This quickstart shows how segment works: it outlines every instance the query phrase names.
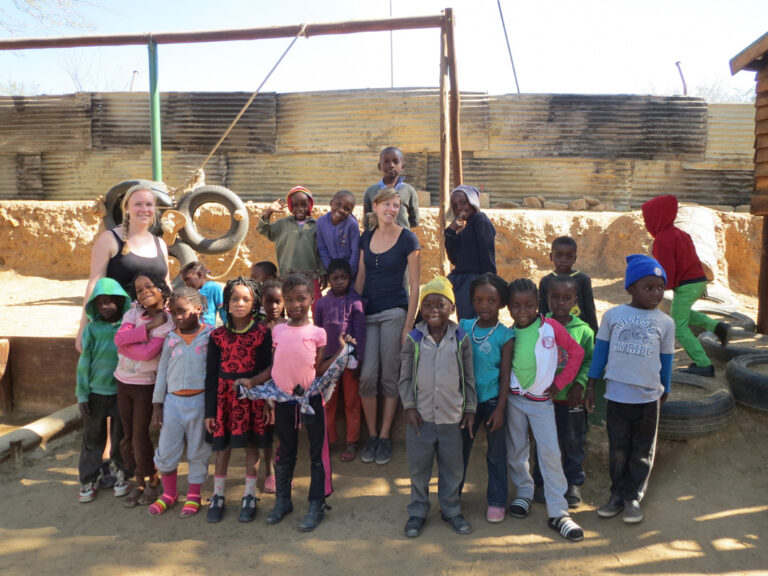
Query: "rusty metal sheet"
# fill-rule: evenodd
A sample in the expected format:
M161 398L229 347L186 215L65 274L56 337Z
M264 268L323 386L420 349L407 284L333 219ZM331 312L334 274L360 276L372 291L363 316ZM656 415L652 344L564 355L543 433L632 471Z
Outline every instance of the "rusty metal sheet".
M0 97L0 153L32 153L58 151L86 150L91 148L91 100L89 92L66 95L26 97L22 96Z
M244 93L230 93L172 92L161 94L161 129L164 150L174 150L207 154L223 134L251 95ZM150 122L148 93L133 92L129 93L93 93L94 120L93 131L94 146L101 148L120 148L150 145ZM222 152L269 153L275 151L276 127L276 94L265 93L257 96L218 150Z
M17 188L16 177L17 173L16 166L16 154L0 154L0 199L20 199L19 192Z
M344 152L377 153L384 147L393 145L410 152L440 151L439 127L439 92L435 89L410 89L406 90L358 90L280 94L278 98L277 141L278 152ZM470 150L485 150L488 146L487 128L488 122L487 95L480 93L461 93L461 136L463 148Z
M677 157L681 155L702 155L706 144L707 106L705 101L697 98L618 95L510 95L489 97L490 119L488 156L513 158L546 157L635 158L647 159Z
M316 204L327 203L336 191L346 189L352 192L360 204L366 188L380 180L381 176L376 167L378 159L375 153L361 154L325 153L321 154L303 153L286 153L273 155L229 155L229 177L226 185L246 200L259 201L270 201L283 196L295 185L304 185L312 191ZM406 180L417 189L426 189L427 154L409 154L405 156Z
M492 207L503 201L522 202L524 197L542 195L549 201L566 203L585 195L596 196L604 202L613 203L618 210L627 209L632 171L632 162L628 160L574 159L562 159L540 158L535 159L477 158L468 155L463 158L464 183L476 186L490 195L490 203ZM439 189L439 155L429 155L428 189L432 192L432 203L436 204L438 200L437 193Z
M714 103L708 105L708 117L707 144L705 152L706 158L727 159L751 163L753 159L754 153L755 107L750 104L720 104Z
M715 205L727 205L734 206L749 203L754 183L754 172L750 170L694 170L686 168L684 163L679 161L659 162L637 161L634 166L630 209L637 209L645 201L661 194L674 194L680 201L684 201Z

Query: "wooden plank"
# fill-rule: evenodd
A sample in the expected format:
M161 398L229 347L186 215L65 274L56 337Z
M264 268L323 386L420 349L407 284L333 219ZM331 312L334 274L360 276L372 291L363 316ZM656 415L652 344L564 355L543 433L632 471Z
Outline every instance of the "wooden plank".
M764 216L768 214L768 195L756 195L752 196L750 204L750 213L754 215Z
M756 135L763 135L768 134L768 120L756 121L755 132Z
M730 60L730 68L732 75L744 69L755 70L759 68L754 68L755 61L768 52L768 33L766 33Z
M755 188L754 188L756 195L768 195L768 177L760 177L755 179Z
M10 337L11 352L10 359L14 408L23 410L44 412L57 410L71 405L74 401L76 370L79 356L75 348L74 338Z
M302 25L290 25L273 27L181 32L113 35L93 35L65 37L0 40L0 50L8 50L100 46L147 45L151 39L156 44L169 44L253 40L295 37L301 33ZM336 22L306 25L303 32L306 37L322 35L347 34L364 32L433 28L443 28L444 19L442 15Z
M446 8L445 13L446 22L445 26L448 52L447 56L450 85L450 112L451 160L453 175L453 187L463 184L463 171L460 132L460 94L458 86L454 37L454 25L453 12L452 8Z
M764 334L768 333L768 218L763 218L763 224L759 273L758 284L758 314L757 331Z
M768 149L768 135L757 135L756 138L755 149L757 150L764 149Z
M449 96L448 59L448 45L447 34L445 27L441 33L440 56L440 190L438 220L438 239L442 274L447 276L449 269L449 263L445 251L444 236L442 232L446 226L446 214L449 208L450 161L451 149L448 141L450 128L450 113L448 100Z
M768 119L768 105L762 107L756 108L756 118L755 116L756 121L764 120Z
M768 177L768 163L759 163L755 165L755 177Z
M768 148L764 148L766 149L760 149L756 150L755 157L755 162L757 163L768 162Z

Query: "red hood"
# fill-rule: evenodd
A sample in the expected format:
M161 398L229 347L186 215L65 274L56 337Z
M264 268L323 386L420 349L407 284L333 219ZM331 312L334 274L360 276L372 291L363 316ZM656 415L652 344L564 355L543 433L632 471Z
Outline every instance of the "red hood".
M674 225L678 210L678 202L676 197L672 195L664 195L652 199L646 202L641 206L646 228L654 238L662 231Z

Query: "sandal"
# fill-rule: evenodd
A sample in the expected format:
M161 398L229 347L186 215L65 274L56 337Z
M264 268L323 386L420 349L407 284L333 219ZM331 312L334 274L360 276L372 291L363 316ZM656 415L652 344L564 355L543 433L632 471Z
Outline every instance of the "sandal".
M154 503L162 494L162 487L159 482L156 486L149 485L145 486L143 493L139 496L138 501L138 505L150 505Z
M143 497L144 488L139 486L134 485L127 494L124 498L123 502L123 506L127 508L131 508L135 507L139 504L139 500L142 495Z
M196 515L199 511L201 506L200 500L193 500L188 497L183 504L180 514L180 517L188 517Z
M343 462L350 462L354 460L356 456L356 443L348 443L345 449L340 456L340 460Z
M158 516L162 514L169 508L175 505L178 501L178 497L174 497L172 500L168 501L165 499L168 497L163 494L153 503L149 507L148 511L149 515L154 516Z

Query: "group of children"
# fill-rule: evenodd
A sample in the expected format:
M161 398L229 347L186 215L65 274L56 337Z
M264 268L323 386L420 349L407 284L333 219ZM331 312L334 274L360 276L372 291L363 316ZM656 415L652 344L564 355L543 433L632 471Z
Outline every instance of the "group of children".
M238 520L253 521L257 509L256 484L262 450L267 472L263 491L277 494L267 524L279 523L293 508L291 493L300 427L306 429L310 450L309 507L298 529L311 532L323 519L332 490L329 443L337 441L336 408L342 393L347 431L341 461L355 459L362 425L358 375L365 361L366 305L353 288L360 255L360 227L352 213L356 198L346 190L332 197L329 213L314 221L312 193L300 186L265 210L256 229L276 244L277 264L258 262L247 277L233 278L222 291L199 262L188 265L180 272L186 286L171 292L164 280L146 272L134 278L132 299L112 279L100 278L85 308L91 321L84 332L76 392L84 419L79 501L92 501L98 489L110 487L130 506L149 504L149 515L160 515L179 502L177 470L186 442L189 487L181 507L181 517L198 513L211 450L215 453L215 476L206 520L220 522L225 512L225 482L232 448L245 448L246 477ZM550 255L555 270L537 285L525 278L507 282L496 274L493 225L481 210L477 188L461 185L450 195L454 219L445 231L446 249L454 268L448 278L437 276L421 287L418 318L402 343L398 391L405 411L407 461L412 484L405 535L414 538L422 533L429 513L429 485L434 459L438 462L438 494L441 516L459 535L472 532L460 505L474 438L483 427L487 437L487 521L527 517L534 502L546 503L548 525L568 540L581 541L585 535L568 511L580 506L587 412L594 410L594 382L605 373L611 485L610 498L596 513L605 518L624 512L624 522L638 522L653 460L660 405L669 391L676 328L695 320L687 303L702 281L676 269L678 286L688 286L674 322L658 309L669 274L656 259L642 255L627 256L625 287L632 301L607 311L598 330L590 278L574 268L578 246L569 236L555 239ZM364 203L373 202L383 187L398 190L403 225L418 226L416 193L402 181L403 157L397 148L385 148L380 157L381 182L365 191ZM108 461L102 462L109 416L112 447ZM722 340L726 339L729 327L709 321ZM514 323L505 327L498 315L506 306ZM118 418L117 404L129 406L130 421ZM153 451L149 427L161 430L158 445ZM290 215L271 224L271 216L287 208ZM536 443L531 471L529 428ZM679 250L658 247L673 262ZM517 491L509 503L508 477ZM273 462L273 431L279 439ZM691 371L702 365L697 357Z

